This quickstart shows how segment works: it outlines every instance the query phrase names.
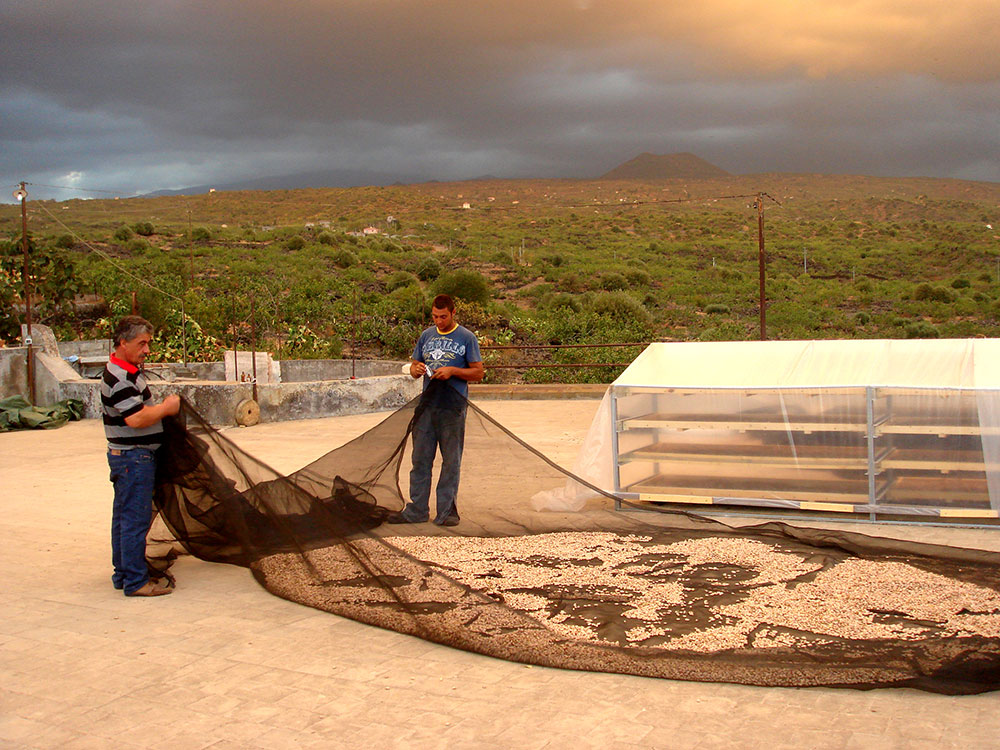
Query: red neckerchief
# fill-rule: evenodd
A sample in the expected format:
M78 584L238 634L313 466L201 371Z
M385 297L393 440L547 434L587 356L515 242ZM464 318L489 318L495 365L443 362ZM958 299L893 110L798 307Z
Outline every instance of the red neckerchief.
M110 363L120 367L130 374L134 374L140 371L137 367L125 361L118 358L112 353L110 356Z

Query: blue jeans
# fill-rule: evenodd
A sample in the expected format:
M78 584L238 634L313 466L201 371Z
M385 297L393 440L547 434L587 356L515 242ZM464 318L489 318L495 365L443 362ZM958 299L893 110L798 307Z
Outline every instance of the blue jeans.
M112 581L116 589L123 589L126 595L130 595L147 583L149 577L146 559L146 539L152 517L152 503L156 470L155 452L145 448L134 448L117 455L108 454L111 481L114 487L114 499L111 531L113 571Z
M423 522L429 518L429 501L433 462L439 446L442 460L441 469L436 489L436 522L441 523L451 515L457 515L456 498L459 484L465 429L466 409L464 405L460 408L431 407L423 411L413 428L412 435L413 440L412 467L410 474L410 502L403 512L404 517L413 522Z

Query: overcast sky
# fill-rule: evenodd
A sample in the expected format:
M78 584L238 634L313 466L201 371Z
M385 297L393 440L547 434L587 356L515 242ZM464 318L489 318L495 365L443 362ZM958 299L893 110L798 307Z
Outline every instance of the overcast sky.
M409 0L124 0L0 0L0 140L0 177L6 202L17 181L105 190L121 195L335 167L453 180L491 174L501 177L594 177L642 152L691 152L733 173L776 171L963 178L1000 182L1000 2L996 0ZM108 197L95 193L28 187L32 197Z

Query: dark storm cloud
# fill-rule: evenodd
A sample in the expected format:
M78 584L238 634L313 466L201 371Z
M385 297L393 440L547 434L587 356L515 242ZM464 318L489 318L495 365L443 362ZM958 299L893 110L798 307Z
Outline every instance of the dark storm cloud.
M991 36L998 14L993 1L857 0L849 4L775 0L765 7L741 0L709 0L696 4L663 3L659 0L513 0L475 3L432 0L241 1L120 3L52 0L7 4L0 32L7 63L0 74L1 180L54 182L65 177L80 185L138 191L329 167L349 167L449 179L491 173L503 176L594 176L643 151L691 151L731 171L805 171L947 176L1000 181L999 67Z

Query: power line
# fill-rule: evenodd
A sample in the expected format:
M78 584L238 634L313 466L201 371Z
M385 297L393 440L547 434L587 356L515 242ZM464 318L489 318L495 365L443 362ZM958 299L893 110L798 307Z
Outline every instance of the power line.
M104 193L116 195L122 195L128 191L119 191L103 189L86 188L75 186L53 185L38 183L26 182L25 185L30 185L36 187L44 187L53 189L74 190L85 192L100 193Z

